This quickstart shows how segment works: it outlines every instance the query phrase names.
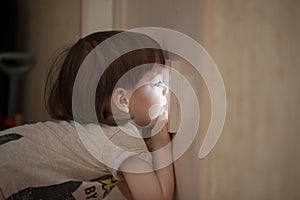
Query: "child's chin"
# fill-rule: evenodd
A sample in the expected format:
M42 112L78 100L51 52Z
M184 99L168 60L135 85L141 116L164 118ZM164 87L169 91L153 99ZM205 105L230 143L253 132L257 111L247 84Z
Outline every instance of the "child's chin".
M139 128L146 129L153 128L154 124L155 125L158 118L157 116L155 119L150 119L150 117L147 121L147 122L142 123L138 123L134 122L137 127Z
M147 126L147 128L153 128L157 121L158 117L158 115L155 119L151 119L150 122Z

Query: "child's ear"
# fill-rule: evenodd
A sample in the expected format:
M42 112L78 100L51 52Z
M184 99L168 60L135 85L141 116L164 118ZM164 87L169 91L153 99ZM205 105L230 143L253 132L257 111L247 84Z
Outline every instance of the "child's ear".
M128 94L126 90L122 88L117 88L113 91L112 96L112 100L116 107L120 110L126 113L129 113L129 100L127 99Z

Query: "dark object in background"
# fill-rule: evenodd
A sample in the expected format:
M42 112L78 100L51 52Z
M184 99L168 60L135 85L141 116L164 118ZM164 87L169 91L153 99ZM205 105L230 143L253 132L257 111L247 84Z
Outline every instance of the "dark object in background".
M17 45L17 35L18 13L17 6L18 0L2 0L0 3L0 22L1 26L0 33L0 130L8 128L18 124L22 116L20 112L20 101L19 96L20 92L19 85L19 79L29 68L33 66L34 60L32 56L25 53L18 52Z
M2 0L0 3L0 22L1 26L0 33L0 53L10 51L10 52L15 51L16 51L16 43L17 21L17 0ZM2 72L0 72L0 130L2 130L8 127L9 126L5 123L8 112L8 99L9 77Z
M0 53L0 71L4 73L9 79L8 100L7 116L11 119L15 119L15 115L21 112L19 107L20 103L20 94L19 96L20 90L20 80L21 76L25 74L34 64L34 60L33 56L30 55L25 53L13 52L6 52L4 53Z
M4 0L0 2L0 22L1 26L0 35L0 53L9 51L10 52L17 51L16 47L17 17L17 1L15 0ZM2 118L6 116L7 116L8 100L8 95L9 79L4 73L0 72L0 115L2 115Z

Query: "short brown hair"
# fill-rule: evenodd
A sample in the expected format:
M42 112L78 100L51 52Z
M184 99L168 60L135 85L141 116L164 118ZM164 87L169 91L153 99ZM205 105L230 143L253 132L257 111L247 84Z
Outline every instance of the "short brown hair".
M111 37L117 34L126 32L118 31L106 31L93 33L77 41L74 45L62 52L62 53L54 62L48 75L45 88L45 102L48 113L55 119L71 121L74 120L72 109L72 96L74 83L79 69L84 60L93 49L102 42ZM163 52L155 41L145 35L136 33L131 33L126 37L129 43L140 43L142 47L144 41L155 43L156 48L142 48L125 53L113 61L105 70L98 83L95 98L95 106L98 122L110 125L116 125L116 123L105 108L106 103L110 98L114 88L119 79L127 72L137 66L150 63L155 63L164 64L164 57ZM138 74L132 74L130 78L129 77L130 82L128 86L132 87L136 85L141 77L153 67L146 67L141 70L137 70ZM112 48L117 49L116 44L112 44Z

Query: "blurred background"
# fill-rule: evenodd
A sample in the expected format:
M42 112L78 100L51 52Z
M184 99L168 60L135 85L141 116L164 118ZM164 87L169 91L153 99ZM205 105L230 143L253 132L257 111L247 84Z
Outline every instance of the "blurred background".
M227 93L227 116L222 134L215 148L205 159L199 160L197 156L199 149L200 139L195 142L183 157L175 162L177 189L176 199L213 199L217 200L248 199L300 199L300 157L299 153L300 131L300 11L300 1L295 0L170 0L20 0L15 2L15 8L11 10L12 14L1 15L1 22L8 22L1 30L1 36L9 30L13 38L15 51L27 52L35 57L37 63L22 77L20 93L20 111L24 123L50 120L43 103L44 82L51 63L57 54L64 47L74 43L78 38L96 30L125 29L148 26L164 27L179 31L198 41L210 54L221 72ZM1 100L7 96L7 79L2 74L1 85ZM204 115L199 137L203 138L209 119L209 115ZM8 5L1 3L1 10ZM210 107L209 100L203 106ZM207 100L207 94L202 98ZM0 46L4 45L2 39Z

